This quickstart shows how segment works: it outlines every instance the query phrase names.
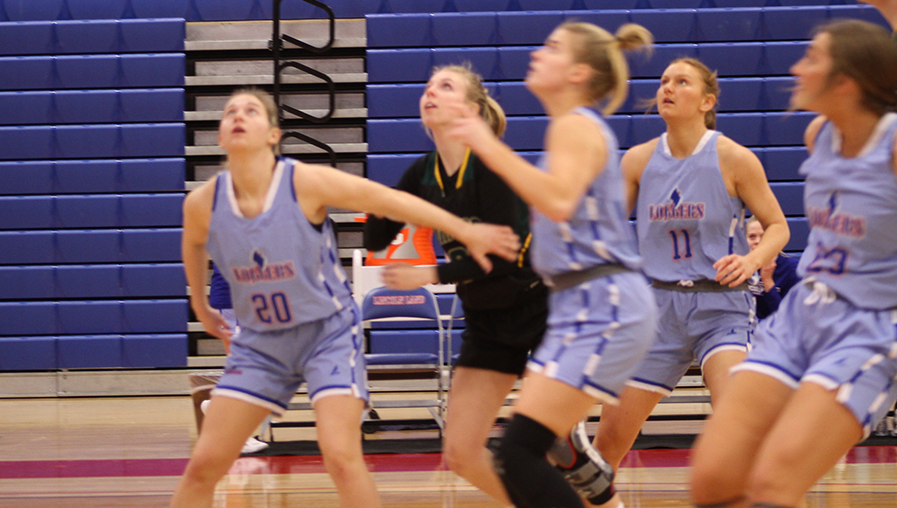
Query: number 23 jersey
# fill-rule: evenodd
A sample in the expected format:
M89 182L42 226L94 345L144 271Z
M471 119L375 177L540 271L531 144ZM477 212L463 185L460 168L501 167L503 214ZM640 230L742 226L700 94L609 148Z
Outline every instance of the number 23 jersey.
M897 179L891 163L897 129L897 113L888 113L882 117L864 149L854 159L840 156L840 134L830 122L826 122L817 136L812 154L802 165L799 172L806 176L804 203L810 230L807 247L802 256L798 268L798 275L815 278L855 305L864 308L881 310L897 307Z
M243 216L237 205L230 173L225 171L218 176L207 245L207 249L231 288L234 311L241 327L261 332L284 329L325 318L353 304L345 273L340 264L332 226L328 218L319 227L310 223L299 206L293 187L294 160L278 159L262 213L251 219Z

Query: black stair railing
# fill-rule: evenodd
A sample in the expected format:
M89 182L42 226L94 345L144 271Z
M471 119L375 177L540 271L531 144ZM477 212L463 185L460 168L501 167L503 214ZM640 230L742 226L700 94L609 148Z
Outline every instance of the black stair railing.
M318 47L304 42L287 34L282 34L280 24L281 0L273 0L273 29L271 47L273 54L274 74L273 97L278 107L281 124L286 120L285 114L289 113L307 121L318 124L328 122L334 114L336 90L333 80L326 74L296 61L285 60L281 57L285 42L293 45L316 54L324 54L332 48L335 38L335 14L329 6L317 0L300 0L326 11L329 21L329 37L327 42L324 46ZM323 116L314 116L289 105L282 103L281 90L283 72L288 68L292 68L320 79L327 85L329 109ZM336 154L332 147L321 141L297 131L284 131L282 139L294 138L319 148L328 153L332 166L336 167Z

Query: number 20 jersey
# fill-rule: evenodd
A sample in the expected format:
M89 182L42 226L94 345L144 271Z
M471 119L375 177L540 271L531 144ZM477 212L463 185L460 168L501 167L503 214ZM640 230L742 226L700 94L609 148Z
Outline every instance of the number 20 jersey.
M807 247L802 256L798 268L799 276L815 278L858 307L882 310L897 307L897 179L891 163L897 124L897 114L890 113L883 116L863 150L854 159L840 156L840 134L829 121L824 125L817 137L812 155L801 165L800 172L806 176L804 203L810 230Z
M244 217L237 206L230 173L226 171L218 175L207 244L207 249L230 286L235 314L241 327L261 332L285 329L325 318L346 307L354 305L345 274L340 264L331 223L328 218L320 227L312 226L301 209L294 192L293 179L294 160L278 159L262 213L252 219Z
M719 132L711 130L706 133L690 156L680 160L672 156L665 132L660 138L653 154L645 168L640 179L637 207L637 225L639 249L643 259L645 272L650 278L668 282L687 280L714 279L717 271L711 266L719 259L730 254L746 254L749 250L744 232L744 206L740 198L729 195L720 170L717 143Z

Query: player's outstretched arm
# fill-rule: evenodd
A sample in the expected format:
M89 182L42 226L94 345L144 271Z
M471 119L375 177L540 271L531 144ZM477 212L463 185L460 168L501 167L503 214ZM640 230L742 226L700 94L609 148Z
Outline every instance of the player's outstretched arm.
M493 267L486 254L494 254L510 261L515 260L520 247L520 240L510 227L487 224L472 224L416 196L328 167L298 163L295 173L294 185L305 214L314 222L323 221L326 215L326 207L339 207L371 213L399 222L416 224L439 230L465 244L471 256L488 272Z

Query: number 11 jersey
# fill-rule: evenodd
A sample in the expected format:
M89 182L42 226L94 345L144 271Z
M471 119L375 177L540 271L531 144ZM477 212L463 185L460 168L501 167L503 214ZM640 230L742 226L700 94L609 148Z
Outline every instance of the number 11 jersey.
M730 254L746 254L749 250L744 231L744 205L740 198L729 195L720 171L717 144L719 132L708 130L691 155L683 159L673 157L668 144L666 132L661 136L653 153L640 178L637 209L637 224L639 248L645 272L650 278L667 282L686 280L714 279L717 271L711 266L719 259Z

